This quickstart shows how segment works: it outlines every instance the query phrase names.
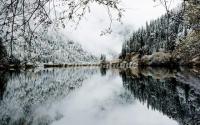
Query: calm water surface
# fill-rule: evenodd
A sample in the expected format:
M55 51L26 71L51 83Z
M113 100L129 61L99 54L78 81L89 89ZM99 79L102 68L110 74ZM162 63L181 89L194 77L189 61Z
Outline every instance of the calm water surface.
M194 70L184 69L179 70L157 69L150 68L146 69L120 69L122 70L113 69L109 70L96 68L70 68L66 69L48 69L34 70L23 72L0 72L0 124L3 125L200 125L200 77Z

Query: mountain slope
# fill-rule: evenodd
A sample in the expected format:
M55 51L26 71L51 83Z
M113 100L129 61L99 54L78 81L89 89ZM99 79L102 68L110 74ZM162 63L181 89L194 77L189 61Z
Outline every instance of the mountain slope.
M14 44L14 53L13 51L14 56L23 62L28 60L28 62L35 63L87 63L96 62L97 58L90 53L84 50L80 44L70 40L63 34L57 30L53 29L49 29L48 31L42 32L37 31L36 36L35 34L34 39L31 44L24 43L19 40ZM7 49L9 52L9 48L7 44Z

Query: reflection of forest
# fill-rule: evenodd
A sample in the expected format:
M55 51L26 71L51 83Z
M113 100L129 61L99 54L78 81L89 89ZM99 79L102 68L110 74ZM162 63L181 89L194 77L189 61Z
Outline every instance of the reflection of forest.
M81 87L84 80L92 76L92 75L98 71L95 69L78 69L80 68L75 69L71 68L72 69L63 69L57 70L51 69L35 71L19 72L21 73L14 72L6 73L2 73L0 79L0 92L1 96L0 103L0 125L11 125L34 124L49 124L53 120L60 118L60 114L55 114L55 117L52 117L47 114L41 117L37 117L38 113L35 113L38 106L49 105L63 98L75 89Z
M162 112L166 115L176 120L181 124L186 125L199 125L200 123L200 77L196 74L193 72L188 71L190 70L179 71L163 69L148 68L148 69L133 70L129 69L121 72L124 87L131 91L135 98L139 99L142 102L146 102L148 106L152 108L153 109L158 110Z

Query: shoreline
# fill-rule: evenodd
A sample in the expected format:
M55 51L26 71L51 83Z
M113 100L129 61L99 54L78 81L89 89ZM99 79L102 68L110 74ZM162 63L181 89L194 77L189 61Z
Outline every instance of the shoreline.
M39 68L39 67L47 69L50 68L63 68L80 67L97 67L107 69L111 68L114 69L123 69L140 68L144 68L148 67L155 68L161 68L176 69L180 67L191 68L200 68L200 65L186 64L183 65L171 63L166 64L150 65L144 65L138 64L134 62L128 62L124 61L122 62L117 63L113 64L112 63L100 64L45 64L40 66L32 65L10 65L4 66L0 65L0 70L23 70Z

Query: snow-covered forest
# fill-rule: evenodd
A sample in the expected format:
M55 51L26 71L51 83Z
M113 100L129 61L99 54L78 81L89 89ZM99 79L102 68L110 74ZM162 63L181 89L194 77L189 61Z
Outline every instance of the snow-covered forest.
M133 32L132 36L123 43L122 50L120 57L121 59L125 59L127 61L131 61L132 56L136 53L140 54L139 55L139 60L141 65L169 65L176 63L176 65L199 65L200 63L199 51L200 43L199 38L200 40L200 21L199 17L200 11L200 4L198 0L193 0L183 1L181 5L171 10L170 10L166 3L170 1L160 0L161 4L163 4L166 9L166 14L155 20L146 23L146 26L139 29Z
M127 52L128 53L134 52L138 52L143 49L144 53L147 54L152 54L153 52L164 51L173 51L175 47L177 37L178 38L180 38L186 35L187 31L186 27L184 27L183 19L183 15L184 13L183 8L178 8L178 10L174 10L170 11L170 15L169 20L170 20L169 27L169 36L167 34L168 23L167 22L167 14L166 14L159 18L146 23L146 26L141 28L133 33L131 37L126 41L123 44L122 51L122 55L125 56Z
M1 0L0 3L0 39L1 48L8 50L1 55L1 62L6 64L9 63L20 63L24 64L29 63L57 63L61 62L66 63L75 63L92 62L97 61L97 58L83 49L81 45L69 39L59 31L62 29L67 27L65 26L68 22L72 22L77 25L84 15L90 11L90 7L92 3L96 3L107 7L109 11L116 11L120 20L121 16L121 10L118 6L119 1L117 0L114 1L110 0L76 0L78 1L70 0L7 0Z

